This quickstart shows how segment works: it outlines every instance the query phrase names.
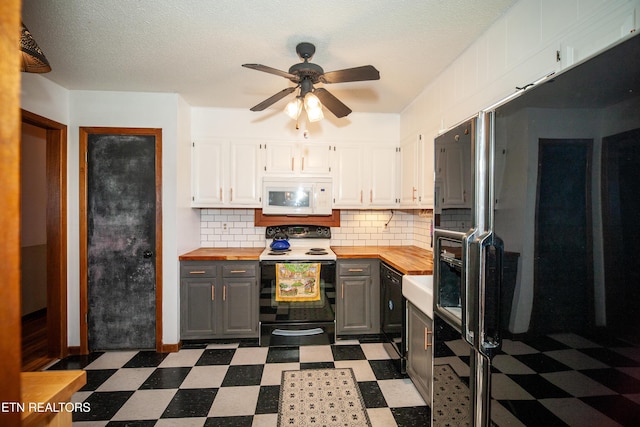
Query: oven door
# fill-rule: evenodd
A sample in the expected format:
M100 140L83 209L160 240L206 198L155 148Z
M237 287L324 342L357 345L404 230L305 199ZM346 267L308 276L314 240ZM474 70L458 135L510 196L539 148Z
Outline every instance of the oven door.
M335 288L336 266L335 261L261 261L261 270L260 313L259 315L261 333L260 338L260 346L318 345L323 344L331 344L335 342ZM314 300L296 300L282 295L283 288L278 289L276 270L280 264L289 265L293 271L296 265L320 264L319 298Z

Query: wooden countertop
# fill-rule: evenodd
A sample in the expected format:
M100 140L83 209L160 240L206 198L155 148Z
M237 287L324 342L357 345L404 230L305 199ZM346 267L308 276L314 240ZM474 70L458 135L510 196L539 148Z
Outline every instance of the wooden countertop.
M72 395L86 384L86 372L82 370L61 370L59 371L49 371L25 372L21 373L22 402L25 406L22 415L22 426L41 425L44 419L50 418L58 412L68 412L65 407L60 408L61 402L69 402ZM51 403L51 410L45 406Z
M414 246L332 246L331 248L336 254L339 259L377 258L404 274L415 275L433 275L433 255L431 251Z
M433 275L433 256L431 251L414 246L331 246L332 250L336 253L338 259L378 258L404 274L419 275ZM199 248L181 255L178 260L183 261L246 260L258 261L263 248Z
M248 260L259 261L259 255L263 252L264 248L199 248L179 256L179 261L186 261L197 260L201 261L216 260Z

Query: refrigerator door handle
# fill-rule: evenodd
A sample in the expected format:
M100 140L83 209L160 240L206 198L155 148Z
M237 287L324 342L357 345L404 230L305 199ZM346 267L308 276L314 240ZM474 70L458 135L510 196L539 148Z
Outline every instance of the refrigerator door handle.
M477 347L474 338L476 336L474 332L476 330L473 323L475 308L473 303L474 299L474 292L473 285L476 281L474 278L474 258L472 248L472 243L476 235L476 231L472 229L464 235L462 242L462 263L461 286L461 294L462 308L461 312L462 328L462 336L472 346Z
M478 326L479 340L477 350L490 359L494 356L501 346L501 300L504 250L503 243L494 233L486 233L479 240L480 257L479 286Z

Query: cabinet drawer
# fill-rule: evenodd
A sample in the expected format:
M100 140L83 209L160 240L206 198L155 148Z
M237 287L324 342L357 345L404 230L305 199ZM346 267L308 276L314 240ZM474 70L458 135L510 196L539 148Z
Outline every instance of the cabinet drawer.
M181 262L181 277L185 278L190 277L216 277L216 268L215 264L211 263L199 263Z
M223 277L227 278L234 277L256 277L256 265L252 264L232 264L230 265L223 265L222 269L222 273Z
M340 264L339 269L338 276L366 276L371 275L371 264L363 263L350 263L348 264Z

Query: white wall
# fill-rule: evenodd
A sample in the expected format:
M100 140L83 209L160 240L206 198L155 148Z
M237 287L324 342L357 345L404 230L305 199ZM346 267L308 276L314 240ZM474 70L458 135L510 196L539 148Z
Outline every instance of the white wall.
M400 135L402 139L422 133L429 139L517 91L515 87L522 87L550 73L562 70L608 46L635 30L637 26L635 14L640 7L640 0L521 0L516 4L430 84L425 88L401 114ZM557 62L557 51L562 59Z
M307 124L302 120L297 130L295 122L278 109L264 112L252 112L247 109L229 109L194 107L192 111L192 123L191 132L194 139L204 137L253 139L266 142L282 140L289 141L304 140L304 131L308 130L308 140L334 143L362 141L388 142L395 144L399 144L399 114L353 113L346 118L339 120L333 118L328 112L323 121Z

